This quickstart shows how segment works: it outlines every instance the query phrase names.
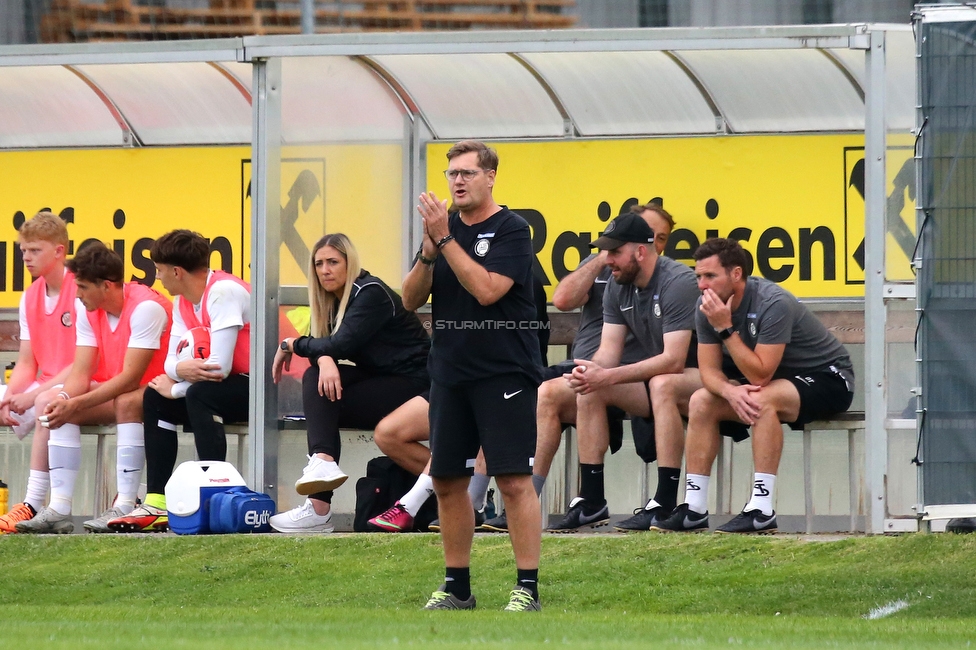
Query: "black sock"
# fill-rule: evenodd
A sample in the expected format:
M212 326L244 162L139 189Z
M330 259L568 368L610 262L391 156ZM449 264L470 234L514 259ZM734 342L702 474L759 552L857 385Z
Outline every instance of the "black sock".
M451 594L461 600L466 600L471 597L470 580L470 567L457 568L447 567L445 575L446 592Z
M604 493L604 464L586 464L580 463L581 490L580 494L591 508L602 508L606 503Z
M680 477L680 468L658 467L658 483L654 500L659 504L667 511L673 510L677 504L677 495Z
M532 595L535 600L539 600L538 585L538 569L517 569L517 582L518 586L523 587L531 591Z

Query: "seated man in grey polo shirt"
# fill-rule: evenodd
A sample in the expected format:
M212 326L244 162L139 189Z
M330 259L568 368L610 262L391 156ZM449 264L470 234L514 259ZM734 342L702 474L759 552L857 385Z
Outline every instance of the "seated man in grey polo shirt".
M651 528L667 532L694 532L708 530L707 499L710 473L723 433L737 437L747 426L752 428L752 447L755 472L752 497L738 516L716 530L722 533L770 533L777 529L774 501L774 487L783 445L783 422L800 431L806 422L828 418L849 408L853 398L854 376L848 351L803 304L790 293L766 279L747 276L748 256L736 240L717 238L707 240L694 253L696 277L702 293L696 315L700 372L704 387L692 396L687 438L686 503L677 507L671 517Z
M607 263L615 280L605 288L601 345L592 360L574 359L574 368L564 376L577 395L581 489L563 520L549 529L557 533L605 524L610 518L604 493L603 464L609 441L607 406L615 406L636 417L654 417L659 474L658 488L654 498L638 514L643 531L670 513L676 502L684 438L682 416L687 414L688 399L701 385L690 351L694 337L694 308L698 293L691 269L666 257L659 257L653 244L656 234L641 216L630 214L617 217L592 245L607 252ZM644 347L644 360L626 365L619 365L627 334L631 334Z
M541 495L554 457L561 443L563 432L577 421L577 395L563 376L575 367L574 359L591 359L599 348L603 326L603 298L607 285L612 282L611 270L607 264L607 251L599 251L583 259L575 270L561 280L553 295L553 305L562 312L580 308L580 320L573 343L570 359L547 368L544 374L545 381L539 386L537 412L537 441L532 480L537 493ZM634 205L629 212L641 216L654 230L654 247L658 255L662 254L675 221L657 200L644 205ZM633 420L635 441L650 443L637 445L638 452L650 463L653 453L652 422ZM615 452L621 445L624 420L627 414L617 407L609 407L607 415L610 434L610 449ZM620 364L631 364L647 357L644 346L629 333L625 341ZM507 530L507 518L504 512L497 517L487 520L483 525L484 530L503 532Z

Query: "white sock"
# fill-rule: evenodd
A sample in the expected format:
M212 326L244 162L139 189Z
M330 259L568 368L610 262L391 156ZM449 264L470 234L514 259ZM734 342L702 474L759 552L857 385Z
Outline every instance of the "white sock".
M421 474L413 487L404 496L399 499L399 502L410 515L415 517L421 508L433 493L433 485L431 477L426 474Z
M699 514L706 514L709 484L710 476L691 474L686 474L686 502L691 510Z
M117 425L117 498L113 505L120 508L125 512L131 511L136 502L141 481L142 470L145 463L144 428L143 423L123 423Z
M479 511L483 511L486 506L487 493L490 481L490 477L485 474L475 473L470 480L468 490L469 497L475 510Z
M24 502L30 504L37 512L43 507L50 485L50 476L49 472L45 471L30 469Z
M50 507L60 514L67 515L71 513L74 486L81 463L80 426L71 424L66 424L61 427L50 431L49 448L49 461L51 488L51 498Z
M757 509L762 511L765 516L771 516L773 513L773 494L776 476L774 474L758 473L754 473L754 486L751 499L745 507L743 511L748 511Z

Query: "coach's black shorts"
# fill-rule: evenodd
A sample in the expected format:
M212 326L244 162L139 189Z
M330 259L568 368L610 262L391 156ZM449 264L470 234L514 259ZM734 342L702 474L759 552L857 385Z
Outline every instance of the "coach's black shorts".
M804 425L812 421L826 419L838 413L847 411L853 401L853 374L849 371L844 372L832 366L828 370L802 373L787 378L796 388L800 396L800 411L797 420L789 424L793 430L802 430Z
M853 401L853 374L849 371L842 371L832 366L828 370L808 372L784 378L796 387L800 398L800 406L798 418L793 422L786 423L794 430L802 430L806 424L812 421L826 419L838 413L847 411ZM720 425L720 434L731 437L737 442L748 437L748 425L734 421L722 421ZM749 383L742 377L737 379L741 383Z
M429 414L430 421L431 477L450 477L471 476L479 447L484 450L488 475L517 474L531 474L536 444L536 420L537 384L523 374L514 373L448 386L432 381Z

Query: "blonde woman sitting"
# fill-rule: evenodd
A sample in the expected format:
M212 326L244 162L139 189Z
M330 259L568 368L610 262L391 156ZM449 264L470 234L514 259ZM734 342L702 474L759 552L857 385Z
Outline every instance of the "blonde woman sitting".
M415 314L405 309L399 296L382 281L361 268L358 253L348 237L341 233L323 236L313 247L309 277L309 300L311 311L311 336L284 339L276 353L271 371L276 384L288 368L293 354L308 358L312 364L303 377L303 405L306 419L309 461L296 485L297 492L308 497L303 505L272 517L270 523L274 529L284 533L333 532L331 504L333 492L349 478L339 467L341 447L340 428L374 429L378 422L405 402L427 390L429 383L426 364L431 341ZM338 364L340 360L352 361L356 365Z

